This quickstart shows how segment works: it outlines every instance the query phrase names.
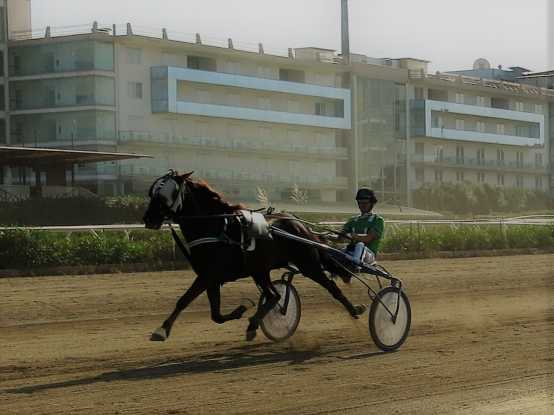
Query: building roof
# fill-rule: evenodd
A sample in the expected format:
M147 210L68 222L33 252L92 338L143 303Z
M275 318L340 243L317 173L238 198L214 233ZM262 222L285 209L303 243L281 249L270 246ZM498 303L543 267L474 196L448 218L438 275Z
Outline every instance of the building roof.
M47 165L84 163L98 162L140 158L152 158L152 156L142 154L111 152L106 152L59 149L28 147L0 146L0 166L26 166L28 167L40 165L42 166Z
M554 70L549 70L547 71L537 72L533 72L527 73L518 78L518 79L522 79L540 77L549 77L554 76Z

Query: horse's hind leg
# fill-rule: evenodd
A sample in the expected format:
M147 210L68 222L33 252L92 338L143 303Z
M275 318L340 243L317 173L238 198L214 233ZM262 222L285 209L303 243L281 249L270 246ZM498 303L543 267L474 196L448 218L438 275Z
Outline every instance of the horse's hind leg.
M249 325L246 334L246 340L250 341L254 339L260 322L267 314L280 300L280 294L275 289L271 281L269 271L263 273L252 275L255 281L261 289L265 300L263 303L259 304L256 312L249 320Z
M211 312L211 318L215 323L222 324L226 322L231 320L240 319L244 313L248 308L244 305L239 306L229 314L221 314L220 303L220 286L217 284L215 284L207 288L207 292L210 304Z
M365 312L367 306L361 305L354 305L346 298L342 292L338 287L335 282L330 279L321 271L319 272L313 272L304 274L317 283L324 287L331 295L345 307L352 317L356 318L361 314Z
M173 324L181 312L196 298L204 291L206 290L206 284L204 279L199 276L194 281L192 285L178 301L173 312L171 314L164 322L161 327L155 330L152 334L150 340L155 341L164 341L169 337Z

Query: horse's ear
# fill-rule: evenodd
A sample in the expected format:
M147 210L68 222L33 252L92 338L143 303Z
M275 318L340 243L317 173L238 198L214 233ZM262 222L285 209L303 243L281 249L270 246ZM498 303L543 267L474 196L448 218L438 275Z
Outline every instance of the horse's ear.
M179 174L175 177L176 181L181 184L185 182L193 173L193 171L191 171L191 172L179 175Z

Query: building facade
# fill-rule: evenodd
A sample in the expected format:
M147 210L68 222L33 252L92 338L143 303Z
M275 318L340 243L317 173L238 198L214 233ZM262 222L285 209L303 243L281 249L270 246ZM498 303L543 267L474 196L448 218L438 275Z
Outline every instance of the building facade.
M411 139L412 145L410 149L412 189L429 182L458 182L487 183L491 185L543 191L549 190L549 167L550 105L553 91L511 82L489 80L461 75L443 74L436 75L411 73Z
M355 188L364 185L376 189L383 200L396 204L409 204L412 191L427 183L463 181L546 191L549 187L551 105L554 100L554 91L540 86L472 77L467 74L428 74L426 61L415 59L375 59L353 53L347 66L334 51L312 47L290 50L282 56L265 52L261 43L253 52L235 48L231 39L219 47L204 43L198 34L192 39L176 40L165 29L157 35L134 33L132 25L103 27L95 24L78 34L58 36L48 28L43 34L19 31L3 44L3 108L0 117L4 124L3 144L142 153L154 156L152 160L129 160L78 166L74 173L77 182L101 194L143 193L152 180L170 168L193 171L236 200L254 201L258 188L264 188L272 201L287 200L293 186L307 190L310 202L334 203L351 200ZM5 171L1 180L16 185L22 174Z

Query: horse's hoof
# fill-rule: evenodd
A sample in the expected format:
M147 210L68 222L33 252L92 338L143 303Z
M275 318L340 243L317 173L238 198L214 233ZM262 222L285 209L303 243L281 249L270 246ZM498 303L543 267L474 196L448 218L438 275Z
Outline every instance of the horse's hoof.
M368 308L364 305L361 304L359 305L354 306L355 312L356 312L356 316L362 315L366 310Z
M256 334L256 330L247 330L246 335L246 341L252 341L255 339L257 332Z
M164 341L167 339L167 335L166 330L162 327L161 327L157 329L151 334L150 340L153 341Z
M246 311L256 306L256 303L250 299L248 298L242 298L240 302L240 306L243 307L244 307L245 311Z

